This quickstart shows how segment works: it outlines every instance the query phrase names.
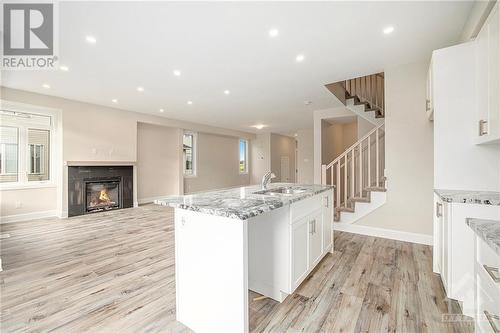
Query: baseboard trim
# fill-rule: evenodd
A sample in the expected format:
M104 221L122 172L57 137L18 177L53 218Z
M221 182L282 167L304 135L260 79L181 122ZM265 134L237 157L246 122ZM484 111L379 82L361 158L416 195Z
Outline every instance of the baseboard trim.
M383 238L414 243L428 245L433 245L433 237L429 235L407 232L389 229L386 229L354 224L350 224L334 222L333 227L334 231L341 231L358 234Z
M29 213L12 215L6 216L1 216L0 219L0 223L6 223L19 222L31 220L44 218L51 217L58 217L57 210L51 210L49 211L45 211Z
M152 203L156 200L161 199L166 197L168 195L162 195L164 196L160 196L150 197L138 199L137 204L140 205L145 204Z

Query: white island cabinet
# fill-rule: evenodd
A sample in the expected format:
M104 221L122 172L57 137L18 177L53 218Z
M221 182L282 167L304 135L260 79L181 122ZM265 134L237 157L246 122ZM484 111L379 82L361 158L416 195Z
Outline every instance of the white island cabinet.
M328 252L333 250L332 209L333 188L329 186L273 183L267 193L257 193L260 189L254 186L166 198L155 202L175 207L175 253L177 320L197 332L237 333L249 331L248 291L252 290L281 302L294 291ZM290 191L286 194L279 191L284 188Z

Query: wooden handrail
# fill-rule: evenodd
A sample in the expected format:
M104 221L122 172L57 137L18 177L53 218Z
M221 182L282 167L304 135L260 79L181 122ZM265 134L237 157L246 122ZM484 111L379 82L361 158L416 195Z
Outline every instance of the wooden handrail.
M347 154L357 146L363 141L365 140L374 133L383 128L385 124L381 124L373 129L355 143L348 148L340 155L334 160L327 165L327 169L331 167L335 164Z
M340 207L341 205L346 208L351 200L363 196L367 188L371 188L372 170L372 156L371 152L374 148L375 187L381 186L381 179L384 181L380 172L383 171L383 166L385 158L384 143L380 141L385 137L384 123L374 128L327 165L323 164L321 168L321 178L322 184L327 185L329 174L330 185L336 184L335 207ZM342 171L345 174L341 175ZM374 140L371 138L375 136Z

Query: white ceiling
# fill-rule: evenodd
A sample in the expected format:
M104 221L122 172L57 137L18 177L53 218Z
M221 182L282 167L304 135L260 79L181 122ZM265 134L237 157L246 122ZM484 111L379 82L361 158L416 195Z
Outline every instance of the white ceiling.
M4 86L162 116L223 127L258 132L249 126L260 123L268 125L267 130L284 133L312 126L312 110L339 106L338 101L324 88L324 84L369 73L379 72L392 66L430 58L431 51L456 42L471 8L472 2L247 2L183 2L61 2L60 7L60 64L69 66L69 71L11 71L2 73ZM396 30L390 35L384 35L381 30L392 24ZM272 28L279 29L279 36L271 39L267 32ZM87 35L95 36L97 42L92 45L85 41ZM302 52L306 59L298 64L294 58ZM180 77L172 75L175 68L183 71ZM50 83L51 89L42 88L43 83ZM144 93L136 92L138 86L144 87ZM229 96L222 93L226 89L231 90ZM311 101L312 105L305 105L303 101ZM117 105L110 101L118 98Z

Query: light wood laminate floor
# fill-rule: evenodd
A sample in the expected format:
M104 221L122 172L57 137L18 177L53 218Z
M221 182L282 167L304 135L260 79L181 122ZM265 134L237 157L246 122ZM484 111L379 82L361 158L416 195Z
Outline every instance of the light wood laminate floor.
M1 332L43 332L48 331L71 332L190 332L187 328L175 321L175 287L173 210L148 204L142 207L62 220L46 219L1 225L1 254L4 271L0 273L1 293ZM470 327L465 323L447 323L442 321L442 313L460 313L456 304L446 300L439 277L432 273L431 247L339 232L335 234L335 252L327 256L296 292L280 304L269 299L252 301L250 305L251 331L259 332L468 332ZM251 292L250 299L259 296Z

